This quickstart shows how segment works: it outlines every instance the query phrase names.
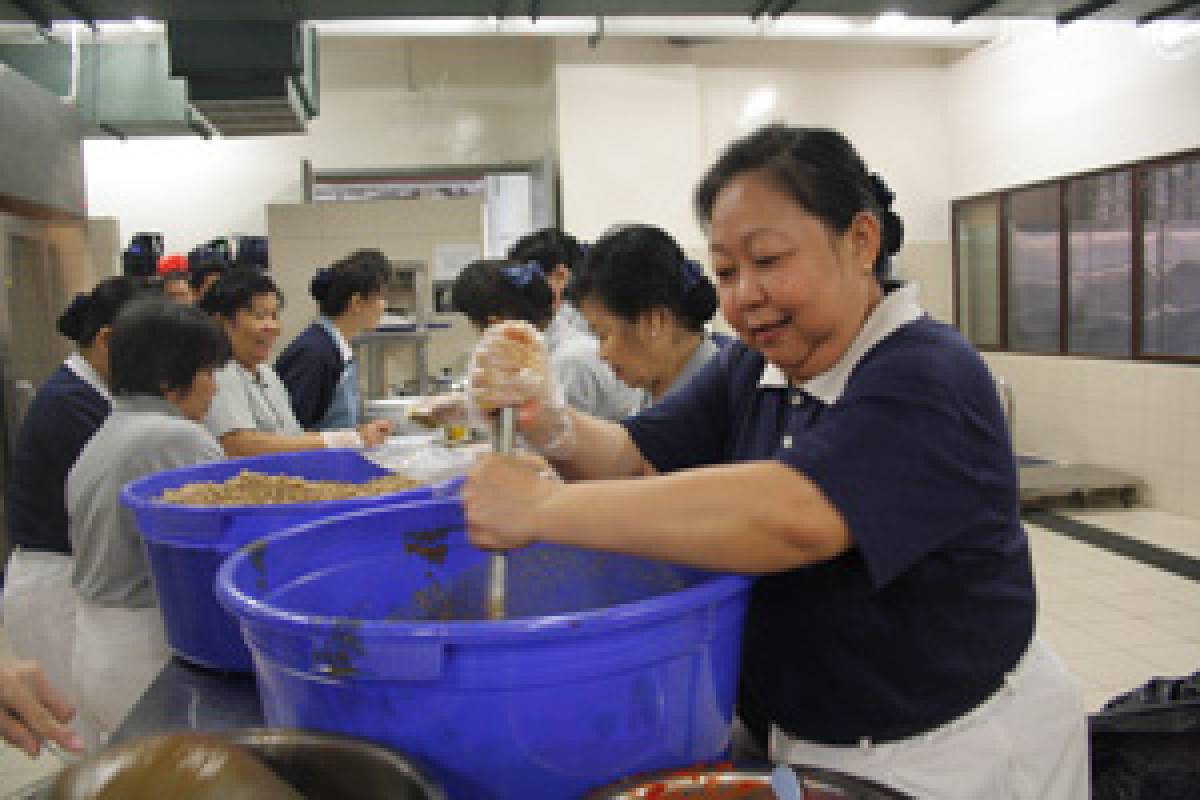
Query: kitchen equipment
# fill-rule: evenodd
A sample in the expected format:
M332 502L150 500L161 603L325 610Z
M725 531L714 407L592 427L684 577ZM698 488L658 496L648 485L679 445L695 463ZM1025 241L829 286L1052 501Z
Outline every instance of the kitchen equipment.
M429 775L424 767L409 757L382 745L353 737L305 730L270 728L251 728L209 732L213 735L246 748L309 800L343 800L350 797L359 800L445 800L444 790ZM51 800L54 778L39 783L25 795L27 800ZM88 769L86 759L79 767Z
M196 664L217 669L250 671L250 657L235 621L217 603L212 589L218 566L232 551L269 533L317 519L367 507L430 496L432 490L427 487L381 496L314 503L205 507L168 504L157 500L163 491L196 482L222 482L245 470L274 475L289 475L306 479L362 482L391 473L350 450L323 450L234 459L162 472L133 481L121 491L121 502L132 510L143 539L169 643L176 654Z
M271 535L233 555L219 571L219 600L239 619L252 652L265 716L270 724L350 733L387 744L426 760L452 800L566 800L623 775L721 757L728 746L749 580L625 556L539 544L508 553L506 619L487 621L489 556L467 541L461 504L452 497L355 512Z
M736 767L728 763L719 763L646 773L623 779L585 794L581 800L685 800L791 800L794 794L785 797L772 790L772 774L780 768L748 766ZM819 768L797 766L790 769L796 776L789 789L798 786L800 800L911 800L907 795L862 778Z
M489 568L489 590L488 619L499 620L505 618L505 605L507 578L507 558L504 551L492 552ZM501 454L508 454L512 453L515 418L515 409L510 407L502 409L497 422L495 436L493 444L495 452Z

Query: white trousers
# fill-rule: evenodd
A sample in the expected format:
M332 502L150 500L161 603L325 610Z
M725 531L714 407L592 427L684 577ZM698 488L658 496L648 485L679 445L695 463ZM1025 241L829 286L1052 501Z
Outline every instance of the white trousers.
M78 604L73 662L79 721L79 732L90 750L102 745L119 725L166 664L170 654L159 609L155 607L144 609L111 608L94 605L81 599Z
M6 571L3 595L4 626L14 653L19 657L35 660L40 664L50 683L66 698L74 698L75 692L72 682L71 663L75 633L76 595L71 583L73 557L62 554L27 550L18 546L11 554Z
M865 742L858 746L834 747L793 739L773 725L770 737L771 761L827 768L864 777L925 800L1086 800L1089 796L1089 763L1086 715L1078 682L1047 646L1037 638L997 692L970 712L936 729L911 738L882 744Z

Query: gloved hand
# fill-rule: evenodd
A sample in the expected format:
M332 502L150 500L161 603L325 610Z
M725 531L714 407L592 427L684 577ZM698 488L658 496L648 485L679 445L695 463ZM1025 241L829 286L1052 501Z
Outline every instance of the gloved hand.
M565 454L574 443L571 415L551 369L548 352L541 334L526 321L510 321L491 326L484 332L472 353L469 366L467 395L469 413L476 418L491 419L501 408L512 407L517 409L516 425L528 445L542 454L552 456Z
M381 420L361 424L354 429L322 431L321 436L326 448L343 448L360 449L377 447L384 443L391 432L392 426L391 421Z
M420 399L420 402L409 409L408 417L424 427L435 428L464 423L467 421L467 402L465 394L461 392L453 392L448 394L427 396Z
M392 423L387 420L375 420L357 425L357 431L362 440L364 447L369 448L378 447L385 442L392 431Z

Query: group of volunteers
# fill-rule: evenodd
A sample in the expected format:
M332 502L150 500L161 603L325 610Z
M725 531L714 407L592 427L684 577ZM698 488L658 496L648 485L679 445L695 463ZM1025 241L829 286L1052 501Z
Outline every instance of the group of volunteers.
M488 550L555 542L755 576L745 625L736 729L771 761L829 768L871 779L919 798L1085 798L1088 794L1087 726L1078 684L1034 632L1037 603L1029 547L1018 514L1017 473L1004 413L985 363L957 331L923 312L914 286L893 278L891 266L904 237L891 190L838 131L775 124L729 144L697 185L693 203L709 244L712 280L666 231L648 224L617 225L586 248L561 230L541 230L515 243L506 258L472 262L454 281L452 301L481 334L470 361L468 390L445 407L487 416L514 406L525 453L480 455L461 490L471 540ZM59 329L80 347L40 391L21 430L9 499L9 528L17 548L8 567L4 607L16 650L42 661L50 681L77 701L87 734L110 732L167 658L161 624L133 520L114 500L119 485L147 472L229 456L333 446L371 446L389 434L386 424L360 423L352 340L380 320L388 264L379 253L361 251L315 275L311 287L321 315L268 367L283 297L265 272L224 273L189 306L143 295L130 279L111 278L62 316ZM32 729L45 738L60 734L70 707L29 664L0 675L49 727ZM736 338L709 330L718 307Z
M13 449L5 515L13 551L7 565L4 589L5 627L16 655L30 659L1 672L25 687L22 697L56 695L44 708L65 709L64 695L78 705L74 730L88 746L103 743L166 663L169 651L143 548L132 513L118 502L119 491L129 481L155 472L243 455L331 447L368 447L380 444L391 432L388 422L358 422L357 378L348 342L379 323L390 265L379 251L361 250L316 273L310 288L321 312L315 322L288 347L273 368L267 361L280 331L282 295L268 274L255 268L229 269L207 263L183 281L194 293L168 292L169 281L123 276L102 280L91 292L78 296L58 319L58 330L78 347L39 389L26 414ZM0 733L16 723L10 712L0 715Z

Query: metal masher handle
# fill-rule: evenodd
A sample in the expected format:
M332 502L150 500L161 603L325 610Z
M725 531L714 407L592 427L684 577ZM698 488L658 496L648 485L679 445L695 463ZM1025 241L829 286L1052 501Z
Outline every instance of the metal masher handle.
M492 553L489 568L489 589L488 618L494 620L506 618L507 574L507 555L502 551ZM513 451L513 443L515 420L515 408L508 407L502 409L497 423L493 441L494 453L508 454Z

